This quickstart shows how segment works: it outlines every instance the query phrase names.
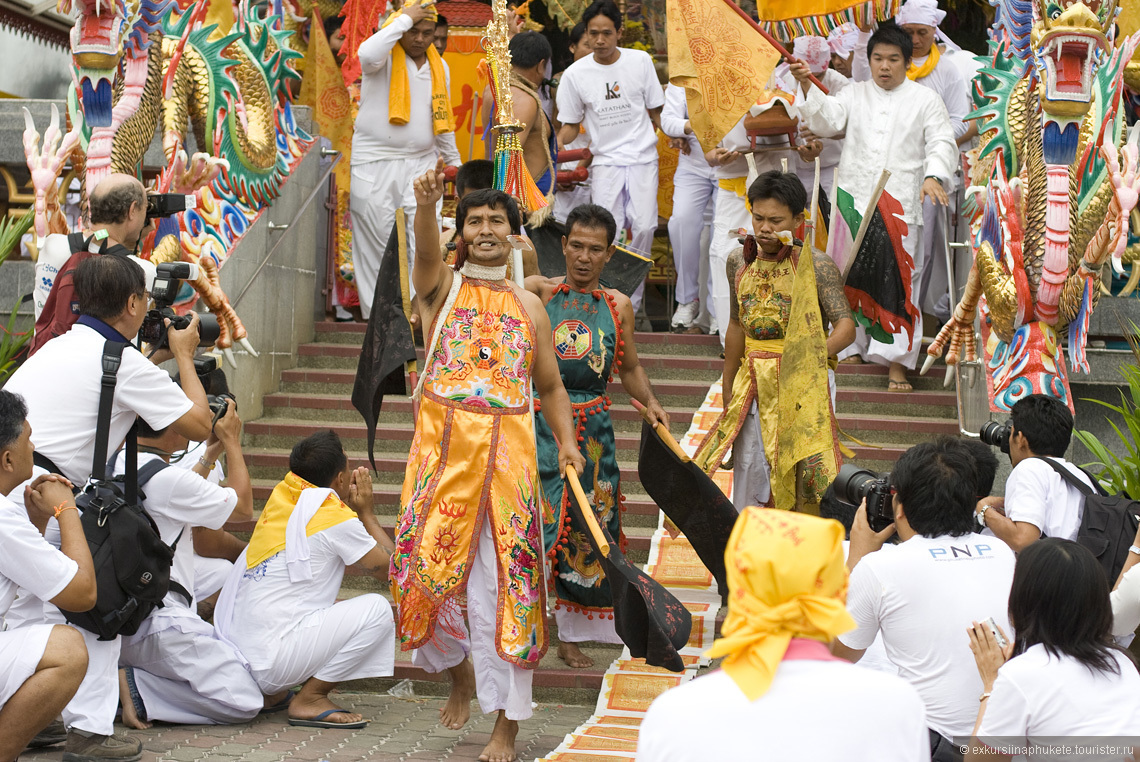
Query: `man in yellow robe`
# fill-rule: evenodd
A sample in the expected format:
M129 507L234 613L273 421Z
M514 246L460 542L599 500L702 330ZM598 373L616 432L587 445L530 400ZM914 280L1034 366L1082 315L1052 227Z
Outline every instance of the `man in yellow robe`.
M793 242L793 232L803 223L807 194L797 175L776 170L762 173L747 190L754 232L742 247L730 255L726 269L731 291L730 319L726 335L723 387L724 412L698 448L693 460L710 474L723 465L732 450L733 500L739 511L750 504L818 512L819 498L836 473L838 459L832 421L828 360L852 342L856 330L838 270L829 256ZM824 318L832 329L824 333Z
M416 180L415 259L412 278L429 340L424 371L416 392L419 408L404 484L390 577L401 647L412 651L413 664L430 672L448 671L454 682L450 698L441 712L441 724L457 730L469 719L471 696L477 695L482 711L499 713L492 736L480 759L495 762L513 761L517 721L531 717L531 677L547 648L542 537L542 487L536 462L531 383L542 399L544 416L560 442L559 466L584 470L584 459L578 451L570 401L560 379L547 313L539 298L505 279L511 251L507 236L520 234L521 218L514 200L498 190L478 190L464 196L456 210L458 273L441 258L436 204L444 188L443 162ZM465 597L470 636L460 608Z

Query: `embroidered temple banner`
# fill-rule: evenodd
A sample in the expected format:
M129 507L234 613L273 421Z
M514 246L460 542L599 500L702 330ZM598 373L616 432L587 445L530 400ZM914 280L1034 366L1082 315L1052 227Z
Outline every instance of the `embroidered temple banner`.
M670 82L686 89L690 123L704 151L712 150L757 100L780 57L776 49L727 3L717 0L669 0L667 7Z

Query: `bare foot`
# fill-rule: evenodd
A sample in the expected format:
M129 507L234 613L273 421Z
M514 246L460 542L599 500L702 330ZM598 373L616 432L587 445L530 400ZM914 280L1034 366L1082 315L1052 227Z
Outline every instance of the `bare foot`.
M322 719L325 721L341 724L361 722L363 719L362 715L344 710L334 704L328 697L329 692L335 687L336 683L320 681L315 678L310 678L292 699L288 707L288 718L302 720L311 720L330 709L336 712Z
M576 643L560 642L557 653L560 659L569 666L576 669L584 669L594 666L594 660L582 652Z
M465 657L462 662L448 670L452 680L452 690L444 707L440 709L440 717L441 725L450 729L457 730L462 728L470 718L470 702L475 693L475 677L472 662Z
M518 721L508 720L505 716L505 712L500 710L489 742L479 757L480 762L512 762L516 759L515 742L518 730Z
M131 696L126 676L126 669L120 669L118 677L119 681L120 699L122 710L121 722L129 728L140 730L151 728L151 723L144 721L139 717L133 700Z
M888 383L888 391L897 392L908 392L913 391L913 387L909 382L907 378L907 371L906 367L898 363L891 363L889 368Z

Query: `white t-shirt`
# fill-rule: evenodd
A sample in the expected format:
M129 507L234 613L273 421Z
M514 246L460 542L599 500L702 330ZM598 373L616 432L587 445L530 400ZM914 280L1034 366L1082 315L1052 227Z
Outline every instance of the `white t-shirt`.
M1090 741L1115 737L1134 737L1140 734L1140 673L1123 653L1112 653L1119 667L1120 675L1091 670L1070 656L1052 656L1042 644L1032 646L1000 667L977 737L996 750L1006 744L1025 744L1027 740L1045 745L1050 738L1077 736ZM1026 760L1116 760L1131 759L1123 754L1086 754L1070 756L1025 755Z
M1076 541L1083 513L1084 497L1075 487L1070 485L1048 464L1037 458L1030 457L1023 460L1013 469L1006 481L1004 511L1011 521L1031 523L1050 537L1055 537ZM1063 466L1092 488L1092 483L1088 476L1062 458L1049 458Z
M48 543L30 521L24 509L0 495L0 619L6 614L21 588L43 601L50 601L65 589L78 572L78 564Z
M312 580L291 583L283 550L244 573L234 600L232 620L226 635L246 657L254 669L267 669L274 663L281 634L288 631L306 615L333 605L342 582L345 566L356 563L378 544L358 519L352 519L309 536L309 545Z
M665 101L663 89L658 80L652 58L644 51L620 48L618 60L608 65L599 64L591 54L571 64L562 75L557 93L557 103L560 122L569 124L584 123L595 165L633 166L657 162L657 137L647 110L662 107Z
M32 293L33 297L34 316L38 321L59 271L65 265L72 255L71 247L66 234L51 234L46 237L37 257L34 270L35 280ZM147 290L151 291L156 273L156 267L152 262L133 255L127 256L143 269ZM99 252L103 241L91 239L88 251Z
M851 574L847 605L858 627L838 637L850 649L867 649L881 629L888 658L899 668L899 675L915 687L924 700L929 727L949 739L970 734L975 723L982 685L966 632L971 623L991 617L1012 637L1006 611L1015 562L1014 554L1006 544L989 536L971 534L960 537L914 537L896 546L889 545L863 558Z
M238 497L234 489L216 485L192 471L171 466L163 469L153 476L142 489L145 496L143 506L158 528L162 541L168 545L178 542L171 570L171 580L180 583L192 596L195 585L192 527L197 526L213 529L221 528L236 507ZM185 598L171 591L163 601L167 607L188 607ZM139 454L138 463L140 469L148 462L160 460L159 456L147 453ZM116 461L115 474L125 473L125 453L120 453ZM155 609L157 614L165 609Z
M101 360L105 339L91 327L77 323L68 332L49 341L20 367L5 384L5 390L22 395L28 407L28 420L32 427L32 440L37 450L56 464L67 478L79 485L86 483L90 475L95 445L102 372ZM136 417L141 417L155 430L166 429L194 406L166 371L155 365L134 348L128 347L122 352L122 362L118 372L109 430L108 457L122 444Z
M661 694L654 701L640 727L637 755L638 762L696 762L740 760L811 760L815 762L912 762L930 759L930 747L922 703L915 690L899 678L840 661L782 661L767 693L751 703L730 676L719 670Z

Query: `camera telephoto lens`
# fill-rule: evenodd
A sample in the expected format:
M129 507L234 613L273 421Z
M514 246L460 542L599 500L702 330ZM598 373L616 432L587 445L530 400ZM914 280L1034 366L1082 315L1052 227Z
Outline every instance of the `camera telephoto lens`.
M1001 452L1008 455L1010 453L1009 444L1012 426L1010 422L1000 423L991 421L984 424L979 431L979 438L985 444L999 448Z

